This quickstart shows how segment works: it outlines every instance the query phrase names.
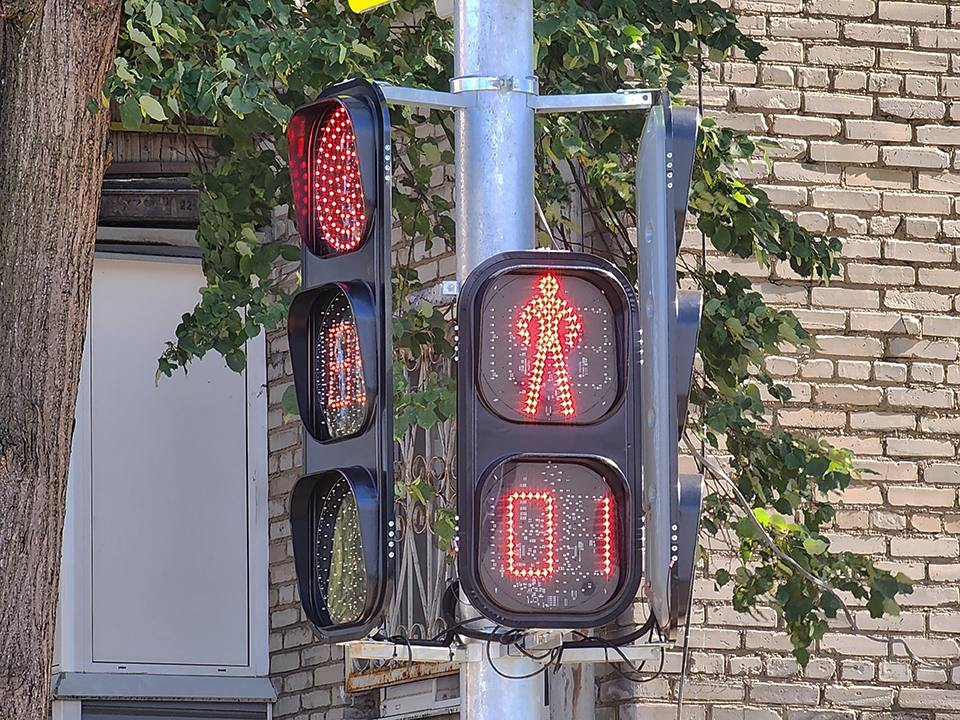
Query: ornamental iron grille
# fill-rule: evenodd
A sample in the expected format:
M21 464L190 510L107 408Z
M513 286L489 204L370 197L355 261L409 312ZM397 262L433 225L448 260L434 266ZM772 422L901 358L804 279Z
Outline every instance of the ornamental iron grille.
M404 638L414 641L433 638L446 629L440 610L444 592L456 575L453 549L436 533L435 521L439 514L452 518L456 511L455 440L455 419L451 418L429 428L411 424L397 441L395 458L397 555L395 595L388 607L382 632L386 636ZM451 663L427 663L411 662L402 655L392 661L372 661L352 658L348 652L346 658L346 690L354 692L457 673L458 665ZM452 361L424 348L418 357L407 357L402 369L408 392L425 391L432 376L452 376Z

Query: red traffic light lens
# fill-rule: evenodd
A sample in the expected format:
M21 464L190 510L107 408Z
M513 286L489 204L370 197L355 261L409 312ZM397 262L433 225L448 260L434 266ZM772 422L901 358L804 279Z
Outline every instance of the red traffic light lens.
M493 412L508 420L545 423L590 423L602 418L616 403L620 394L615 312L603 290L584 276L551 270L538 272L512 271L495 278L484 291L480 300L479 389L482 399Z
M370 164L371 144L374 132L370 105L350 98L326 98L298 109L291 119L287 133L290 174L298 230L304 243L314 255L324 257L342 255L363 247L373 222L377 202L384 202L376 197L376 165Z
M312 496L314 537L315 607L328 616L330 625L339 625L355 622L360 619L367 601L367 580L357 501L346 478L337 472L328 484L319 484Z
M349 114L344 106L338 104L315 128L311 151L311 204L319 234L323 240L330 254L349 252L358 248L363 239L366 217L356 139Z
M624 540L621 536L624 507L622 484L609 469L575 460L510 460L499 466L483 483L480 496L478 565L482 589L494 604L509 612L583 613L599 610L612 599L620 585Z

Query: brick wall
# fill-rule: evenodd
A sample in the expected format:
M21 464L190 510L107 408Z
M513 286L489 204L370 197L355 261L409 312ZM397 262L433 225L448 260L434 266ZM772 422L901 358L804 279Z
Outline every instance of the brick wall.
M839 499L834 547L872 554L883 566L909 575L917 585L898 618L871 620L865 609L855 613L862 627L905 640L913 651L941 665L960 654L960 573L957 439L960 429L958 344L960 321L960 13L960 3L858 0L737 0L742 27L770 48L759 66L737 57L712 70L703 94L708 113L726 124L781 143L770 152L771 162L745 164L744 173L806 227L845 237L842 280L825 287L811 287L782 265L763 272L751 261L714 260L712 264L747 274L773 303L792 308L821 344L817 353L770 358L769 369L794 391L794 402L771 413L776 423L791 430L814 433L858 453L861 465L877 473ZM685 717L700 720L870 720L889 717L960 720L960 672L912 662L898 643L880 642L848 633L841 622L818 644L807 670L799 669L772 612L743 618L729 608L729 596L700 580ZM600 684L601 717L675 718L676 673L645 686L630 685L607 674ZM719 547L710 556L711 570L729 563ZM688 233L689 248L699 248L697 233ZM679 658L672 656L666 666L675 671Z
M268 335L267 362L268 383L269 491L270 541L269 545L270 673L279 698L272 712L275 718L297 718L315 720L338 720L345 717L376 718L371 695L349 695L343 692L343 654L339 647L319 643L299 607L288 517L289 494L302 471L301 427L298 418L284 420L281 404L284 391L294 381L285 330ZM295 229L284 208L277 211L268 233L271 239L289 238L290 242L299 242ZM295 286L299 263L284 263L278 270L289 289Z
M877 621L858 611L860 624L884 636L903 638L915 652L936 663L958 656L960 633L960 463L957 459L960 314L960 3L849 0L735 0L743 28L770 48L759 66L737 57L713 70L704 89L705 106L724 123L781 143L771 154L772 168L753 162L744 171L805 226L845 237L843 279L824 289L800 281L784 266L761 272L752 261L713 261L749 276L772 302L793 308L821 345L815 354L770 358L770 370L792 388L795 401L771 414L783 427L815 433L856 452L863 466L878 473L839 499L834 547L873 554L886 567L907 573L917 584L900 617ZM706 579L698 582L684 718L695 720L960 720L960 673L912 662L897 643L876 641L846 633L841 622L819 643L806 670L798 669L773 612L743 618L730 609L728 596ZM278 404L291 375L285 337L280 332L269 339L271 515L271 667L280 699L274 711L277 718L375 717L370 697L345 697L341 689L342 665L336 649L314 643L297 605L286 511L287 495L301 468L298 426L283 422ZM673 719L679 657L670 655L663 678L638 686L601 673L597 718ZM418 250L426 270L453 271L449 257L437 262ZM720 547L710 553L711 569L729 562ZM279 215L275 231L293 232ZM689 248L699 248L699 237L688 233Z

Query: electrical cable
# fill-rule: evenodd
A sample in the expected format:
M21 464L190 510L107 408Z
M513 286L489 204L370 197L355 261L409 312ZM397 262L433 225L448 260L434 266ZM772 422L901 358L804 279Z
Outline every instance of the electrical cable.
M682 720L682 711L684 700L685 684L688 667L689 655L689 645L691 625L690 615L692 610L692 596L691 599L691 608L688 608L687 615L685 620L681 660L681 666L679 676L677 695L677 720ZM695 582L696 574L696 565L694 562L693 569L693 577L691 577L691 583Z
M446 588L440 604L440 616L448 628L434 638L443 637L443 643L447 645L452 643L455 635L461 635L474 639L485 641L492 641L510 644L520 639L524 633L520 630L508 630L503 633L493 633L468 627L468 623L479 621L486 621L486 617L478 616L459 621L455 618L459 585L459 581L453 580Z
M598 636L587 636L580 633L575 633L584 639L577 641L572 641L565 643L565 647L601 647L615 645L622 645L630 643L649 633L651 633L656 624L656 619L652 613L641 627L634 631L626 635L614 638L605 638Z
M493 660L490 648L491 646L491 640L487 640L485 646L485 653L488 662L496 674L506 679L510 679L519 680L532 678L546 672L550 664L544 665L535 671L530 673L519 675L511 675L500 670L496 665ZM502 626L495 625L495 633Z
M617 645L605 642L603 638L587 636L574 630L574 635L580 636L583 640L567 642L560 646L564 649L572 647L603 647L617 653L620 657L622 662L630 668L630 672L624 672L617 667L618 663L613 664L616 673L633 684L642 684L650 682L662 674L665 661L665 649L660 646L660 660L658 669L648 676L639 676L647 661L643 661L638 665L634 665L621 649L622 645ZM585 640L600 641L600 644L580 645ZM653 634L656 628L652 626L649 631L648 641L652 642Z
M708 459L706 455L698 452L686 432L683 437L684 443L698 461L701 468L726 484L730 488L745 514L765 542L779 559L821 590L833 596L837 601L852 631L868 639L884 643L888 642L900 645L912 660L923 667L950 670L960 667L960 659L943 664L932 663L919 657L902 638L878 636L860 629L853 613L836 589L804 568L792 557L779 547L763 525L757 520L748 501L728 474Z
M550 659L549 664L554 662L556 653L559 648L551 648L541 655L536 655L526 650L526 648L519 642L514 642L514 647L524 655L530 659L540 662L549 657Z

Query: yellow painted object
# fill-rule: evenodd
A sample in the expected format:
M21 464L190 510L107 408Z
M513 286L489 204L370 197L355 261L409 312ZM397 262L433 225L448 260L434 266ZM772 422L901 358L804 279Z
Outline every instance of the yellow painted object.
M364 12L393 1L394 0L349 0L349 7L355 12Z

